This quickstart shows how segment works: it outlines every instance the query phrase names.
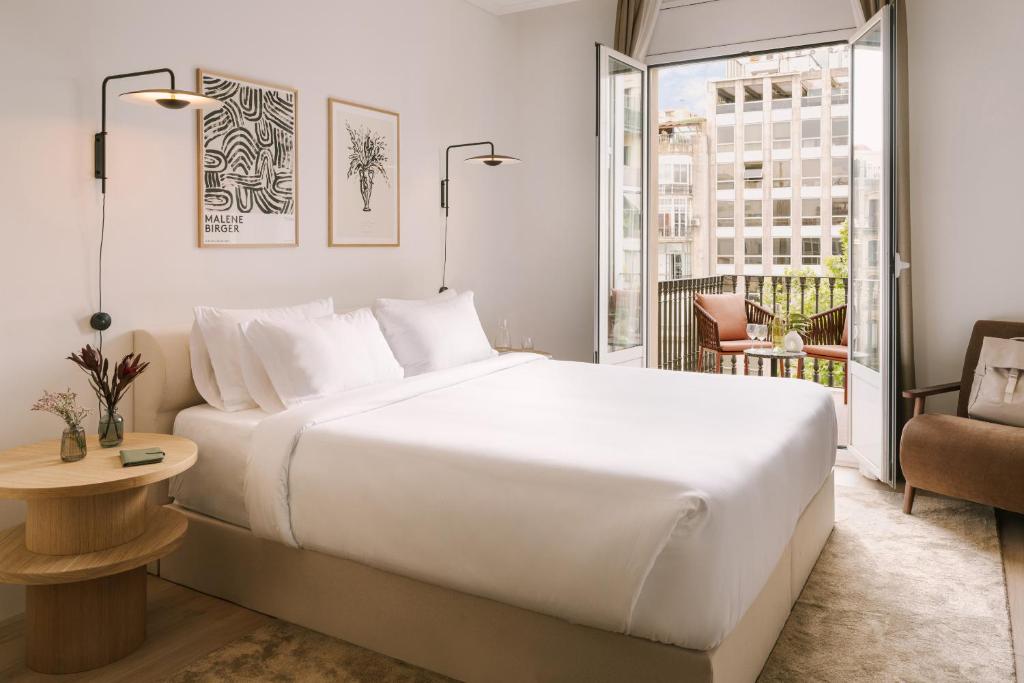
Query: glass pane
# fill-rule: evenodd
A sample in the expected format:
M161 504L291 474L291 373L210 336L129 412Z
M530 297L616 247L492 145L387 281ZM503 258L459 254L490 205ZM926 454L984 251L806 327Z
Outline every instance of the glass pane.
M851 355L853 360L877 371L880 367L881 273L879 267L880 236L884 218L883 174L885 111L884 95L885 91L882 44L882 29L880 23L853 44L853 142L851 146L852 170L850 243L851 247Z
M608 353L636 347L643 343L642 314L644 284L643 279L642 223L643 183L644 81L642 71L609 57L609 109L605 118L611 155L607 178L609 227L608 251Z

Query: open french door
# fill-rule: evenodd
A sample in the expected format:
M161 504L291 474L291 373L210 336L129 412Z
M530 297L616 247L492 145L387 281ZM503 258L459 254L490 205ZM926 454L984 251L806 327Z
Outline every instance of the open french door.
M644 366L646 357L647 312L647 69L644 64L599 44L597 48L598 99L597 134L598 156L598 256L595 337L595 362L602 363Z
M850 452L857 458L862 472L887 483L895 485L897 448L897 368L896 279L908 264L900 262L896 249L896 139L895 56L895 8L889 4L873 17L851 38L851 132L850 273L849 312L850 336L849 382L850 398Z

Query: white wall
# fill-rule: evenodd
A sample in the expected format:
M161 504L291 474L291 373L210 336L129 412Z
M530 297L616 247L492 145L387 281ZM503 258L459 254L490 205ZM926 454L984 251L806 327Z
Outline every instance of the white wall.
M1024 13L1024 4L1016 0L994 0L965 4L956 0L908 0L912 229L915 343L918 383L924 385L958 380L972 323L978 319L1024 320L1024 220L1018 210L1024 142L1019 115L1024 109L1024 92L1020 87L1020 51ZM951 413L955 406L950 397L934 404Z
M197 66L291 86L299 89L299 211L301 247L223 250L195 248L195 115L109 101L108 220L104 307L115 319L106 341L110 353L127 353L132 329L189 322L193 305L251 306L284 304L330 294L341 309L367 304L376 296L423 296L436 292L440 276L439 160L445 144L492 138L500 148L518 152L516 88L518 34L511 18L498 18L460 0L307 0L291 3L245 0L0 1L0 204L3 388L0 394L0 449L60 434L57 419L27 411L42 389L71 386L87 397L85 378L63 357L95 338L86 323L97 305L96 260L100 202L99 183L92 178L92 134L99 129L99 86L104 75L164 66L173 67L183 87L194 87ZM329 95L401 112L402 247L396 249L326 248L326 99ZM513 254L520 240L518 209L522 166L494 169L461 165L454 170L450 285L477 289L482 319L493 330L499 315L517 312L515 271L530 260ZM0 588L0 618L20 609L21 593L9 586ZM20 504L0 503L0 528L17 522L23 513ZM112 93L165 83L152 78L113 83ZM539 346L548 342L543 330L534 331Z

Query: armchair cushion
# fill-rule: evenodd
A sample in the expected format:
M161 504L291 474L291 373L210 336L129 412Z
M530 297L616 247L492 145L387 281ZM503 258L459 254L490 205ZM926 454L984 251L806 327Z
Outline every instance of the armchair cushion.
M900 460L904 475L910 486L1005 509L1024 514L1024 437L1024 428L989 423L957 416L924 414L915 417L907 423L901 439Z
M744 350L752 348L771 348L773 343L765 341L758 341L747 339L741 340L730 340L720 342L720 346L723 352L727 354L734 354L742 353Z
M802 348L810 357L814 357L835 360L846 361L848 356L848 347L844 345L815 345L806 345Z
M717 322L720 341L747 340L746 328L747 318L745 300L742 294L711 294L697 293L694 301L700 306Z

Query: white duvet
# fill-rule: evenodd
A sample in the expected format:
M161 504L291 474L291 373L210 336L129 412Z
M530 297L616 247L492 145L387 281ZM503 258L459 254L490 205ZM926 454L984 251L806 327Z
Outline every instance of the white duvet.
M795 529L798 518L832 469L836 445L836 421L829 392L810 382L752 377L728 377L550 361L531 354L510 354L460 367L352 391L268 417L255 429L244 495L251 529L260 536L346 558L422 580L595 627L698 649L711 649L730 632L759 593Z

